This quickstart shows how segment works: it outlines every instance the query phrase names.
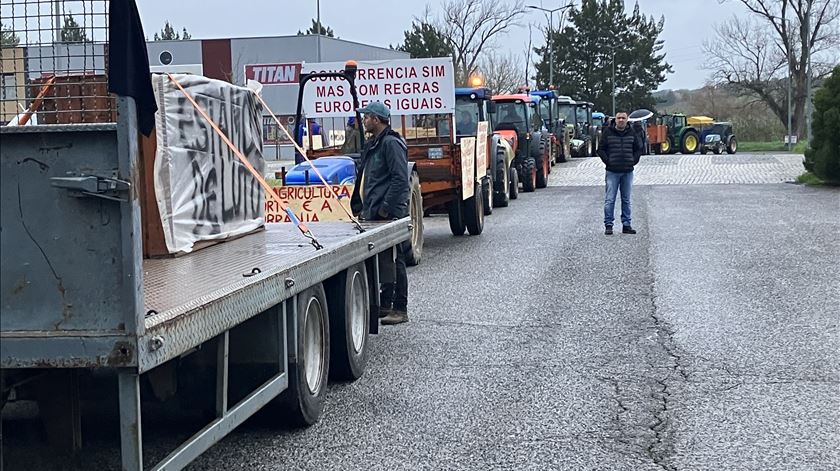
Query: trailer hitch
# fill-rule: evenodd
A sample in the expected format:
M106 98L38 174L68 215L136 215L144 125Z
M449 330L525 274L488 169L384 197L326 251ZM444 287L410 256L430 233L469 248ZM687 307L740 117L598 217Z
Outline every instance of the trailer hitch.
M82 174L77 176L57 177L51 177L50 182L52 186L65 189L69 191L71 196L78 197L96 197L119 202L127 202L128 200L119 196L121 193L129 191L131 187L130 182L113 178L94 175L86 175Z

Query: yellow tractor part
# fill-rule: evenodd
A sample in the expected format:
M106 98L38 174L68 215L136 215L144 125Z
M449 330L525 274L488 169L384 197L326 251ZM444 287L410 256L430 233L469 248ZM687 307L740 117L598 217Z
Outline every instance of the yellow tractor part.
M702 126L709 125L713 124L715 120L713 118L704 116L693 116L687 118L687 124L690 126Z

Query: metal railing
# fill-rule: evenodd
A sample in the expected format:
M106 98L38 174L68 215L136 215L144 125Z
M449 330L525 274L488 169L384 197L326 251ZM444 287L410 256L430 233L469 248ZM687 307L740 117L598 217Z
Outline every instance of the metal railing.
M116 121L116 102L108 92L107 60L108 44L108 0L4 0L0 6L0 20L2 32L2 55L0 59L0 125L101 123Z

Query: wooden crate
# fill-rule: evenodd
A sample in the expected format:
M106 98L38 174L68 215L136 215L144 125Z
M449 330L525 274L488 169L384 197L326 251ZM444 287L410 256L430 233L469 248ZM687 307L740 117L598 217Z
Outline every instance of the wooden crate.
M108 86L107 77L103 74L79 74L55 76L55 82L48 88L38 112L39 124L67 124L116 122L116 99L108 93ZM29 88L32 99L36 96L52 76L44 76L31 81Z

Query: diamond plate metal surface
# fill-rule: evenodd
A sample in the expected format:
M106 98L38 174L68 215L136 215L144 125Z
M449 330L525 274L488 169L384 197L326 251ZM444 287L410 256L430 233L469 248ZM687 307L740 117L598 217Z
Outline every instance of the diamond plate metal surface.
M369 223L365 225L366 232L358 234L351 224L343 222L311 223L310 228L325 249L315 251L291 224L269 224L264 231L211 247L174 259L144 261L145 309L156 311L145 318L146 333L138 342L139 371L146 371L198 345L348 267L408 239L410 235L409 218L389 223ZM245 278L255 268L261 273Z

